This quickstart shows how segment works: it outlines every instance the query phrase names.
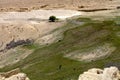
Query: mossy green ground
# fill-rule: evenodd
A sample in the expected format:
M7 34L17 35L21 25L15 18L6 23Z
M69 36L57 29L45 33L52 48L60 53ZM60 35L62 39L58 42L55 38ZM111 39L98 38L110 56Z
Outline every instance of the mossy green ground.
M71 21L69 21L67 25L62 28L68 28L74 25L76 27L68 29L65 31L64 31L62 35L64 36L63 39L58 41L58 42L45 46L41 48L37 48L36 46L30 46L27 48L34 49L36 50L33 53L23 60L13 65L6 66L5 68L1 69L0 70L1 71L7 71L15 68L19 68L23 71L22 72L26 73L31 80L77 80L79 75L80 74L85 71L91 68L95 67L99 68L103 68L108 64L112 62L115 63L120 63L120 36L119 36L115 33L120 32L120 28L119 24L116 24L116 20L115 19L108 21L109 20L103 21L97 21L85 18L80 18L78 19L73 19L78 22L76 23L83 22L84 22L84 25L76 25L71 23ZM67 54L72 51L79 50L84 50L93 48L96 46L102 45L105 43L109 43L114 44L112 45L118 48L109 56L95 61L89 62L85 62L74 60L67 58L63 57L64 54ZM103 31L105 32L105 35L101 35L102 30ZM95 34L100 34L96 36L95 35ZM118 19L117 20L118 22Z

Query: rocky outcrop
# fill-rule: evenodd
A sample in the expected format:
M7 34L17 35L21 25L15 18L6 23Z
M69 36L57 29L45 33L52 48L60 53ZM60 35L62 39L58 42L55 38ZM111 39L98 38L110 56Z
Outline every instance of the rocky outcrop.
M33 43L33 40L28 39L24 40L22 40L14 41L14 39L11 41L7 44L6 43L6 47L5 48L0 50L0 52L5 52L3 51L8 50L16 47L22 45L28 45Z
M7 45L6 43L6 49L9 49L14 48L20 45L27 45L33 43L33 40L27 39L26 40L22 40L14 41L15 40L10 41Z
M27 76L26 74L22 73L21 73L19 69L16 69L8 72L0 73L0 80L30 80Z
M80 75L78 80L120 80L120 70L119 72L118 68L114 67L109 67L111 68L105 68L104 70L95 68L91 69L86 72L84 72L84 73Z

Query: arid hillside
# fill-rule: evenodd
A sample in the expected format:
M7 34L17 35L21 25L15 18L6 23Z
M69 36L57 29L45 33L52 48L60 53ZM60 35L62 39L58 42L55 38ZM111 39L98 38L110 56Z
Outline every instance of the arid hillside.
M119 8L120 0L0 0L0 11L27 11L33 9L62 9L60 8L65 9L72 9L79 10L94 9L112 9Z
M118 69L120 69L120 0L0 0L0 80L56 80L88 80L89 76L91 80L120 80L120 73ZM86 75L86 70L88 73L90 69L91 73ZM110 67L115 65L117 67ZM106 67L109 67L106 71ZM92 71L95 72L96 73L92 73ZM85 78L83 79L83 77L87 77Z

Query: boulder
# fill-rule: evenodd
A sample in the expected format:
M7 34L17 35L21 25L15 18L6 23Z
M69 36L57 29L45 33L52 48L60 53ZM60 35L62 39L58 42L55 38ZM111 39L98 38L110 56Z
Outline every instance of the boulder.
M104 68L104 70L96 68L90 69L82 74L80 75L78 80L120 80L120 72L118 68L116 67L112 67L108 68Z

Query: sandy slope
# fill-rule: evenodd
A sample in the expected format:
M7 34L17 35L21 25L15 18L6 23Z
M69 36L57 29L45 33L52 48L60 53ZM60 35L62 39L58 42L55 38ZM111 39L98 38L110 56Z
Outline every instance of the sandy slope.
M65 22L62 22L50 23L46 21L44 21L37 24L34 24L26 22L24 24L23 22L21 23L17 22L13 23L15 22L9 23L0 23L0 50L4 49L6 46L6 44L10 43L10 40L11 42L14 38L15 41L22 40L31 39L36 40L40 38L41 38L41 36L45 35L57 28L61 27ZM29 54L33 52L34 51L30 50L18 47L18 48L11 49L6 51L0 52L0 67L2 67L9 64L15 63L22 59L23 59L29 55ZM49 38L49 37L50 36L46 37Z

